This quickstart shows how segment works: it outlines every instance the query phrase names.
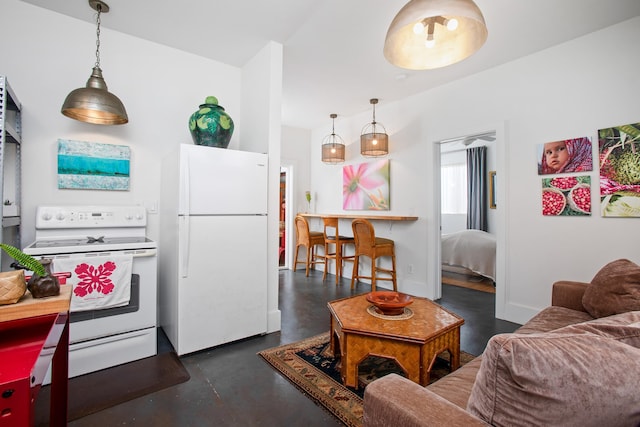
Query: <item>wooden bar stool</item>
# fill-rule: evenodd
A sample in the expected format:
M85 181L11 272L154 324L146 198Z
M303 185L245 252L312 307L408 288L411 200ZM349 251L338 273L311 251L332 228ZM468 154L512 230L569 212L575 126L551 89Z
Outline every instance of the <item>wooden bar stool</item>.
M339 219L335 217L323 217L324 254L325 260L325 269L323 277L323 281L326 277L327 269L327 265L330 259L336 260L336 286L339 282L339 278L342 277L343 265L344 261L349 261L353 262L355 257L354 255L344 256L344 246L348 244L356 245L353 237L340 236L338 227Z
M362 219L356 219L352 221L352 226L355 242L355 255L351 285L351 289L353 289L355 281L361 278L371 280L371 290L376 291L376 281L381 280L393 281L393 290L397 291L396 267L395 258L395 245L393 240L389 239L375 237L374 227L368 220ZM359 274L359 256L368 256L371 260L371 271L370 276L364 276ZM391 270L376 266L376 259L383 256L390 256L392 264ZM390 277L377 277L377 272L381 272L390 275Z
M315 246L319 245L324 247L324 235L322 232L310 231L307 220L302 215L297 215L295 218L296 236L296 246L295 250L293 271L295 272L298 263L305 263L306 267L306 275L308 278L310 266L314 266L317 264L325 264L325 275L326 273L326 261L324 255L318 255L315 251ZM303 261L298 261L298 254L300 246L306 247L306 259Z

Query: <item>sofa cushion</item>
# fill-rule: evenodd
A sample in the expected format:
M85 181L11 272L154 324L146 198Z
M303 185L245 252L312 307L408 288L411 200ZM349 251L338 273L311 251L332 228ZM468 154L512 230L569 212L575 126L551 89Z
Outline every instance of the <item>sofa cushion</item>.
M606 265L595 275L590 284L585 291L582 301L584 308L594 317L598 318L631 311L640 310L640 266L626 259L619 259Z
M568 326L549 332L553 334L591 334L616 340L640 349L640 311L633 311L597 319Z
M545 425L588 426L621 426L640 425L640 390L637 385L640 378L640 349L626 343L637 343L640 336L640 326L635 319L640 317L640 313L635 313L619 323L591 321L581 325L569 326L562 330L536 334L501 334L491 338L483 355L482 363L470 396L467 411L494 426Z
M429 390L461 408L466 409L469 397L478 371L481 365L482 356L479 356L474 359L460 368L427 386Z
M593 320L593 317L588 313L584 311L579 311L559 306L548 306L537 314L522 326L515 331L516 333L523 334L539 333L553 330L578 323Z
M436 426L459 427L488 426L486 423L468 413L465 408L461 408L453 404L446 399L415 383L399 375L392 373L374 381L365 387L363 403L363 427L385 427L392 426L413 427Z

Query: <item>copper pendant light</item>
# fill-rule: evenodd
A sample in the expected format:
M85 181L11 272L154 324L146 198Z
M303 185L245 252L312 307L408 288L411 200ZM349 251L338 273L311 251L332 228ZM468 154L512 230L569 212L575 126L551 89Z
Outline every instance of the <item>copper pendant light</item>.
M340 136L335 134L335 129L334 125L337 114L330 114L330 118L332 119L332 133L323 138L322 147L322 162L329 164L335 164L345 162L345 145L343 140Z
M97 23L96 63L85 87L76 89L69 93L64 102L61 110L62 114L73 119L88 123L106 125L128 124L128 116L123 104L117 96L109 92L100 67L100 14L109 12L109 6L101 0L89 0L89 5L97 12L96 25Z
M384 42L384 56L391 63L402 68L414 70L436 69L456 63L472 55L485 43L488 33L482 13L473 0L411 0L397 14L390 25Z

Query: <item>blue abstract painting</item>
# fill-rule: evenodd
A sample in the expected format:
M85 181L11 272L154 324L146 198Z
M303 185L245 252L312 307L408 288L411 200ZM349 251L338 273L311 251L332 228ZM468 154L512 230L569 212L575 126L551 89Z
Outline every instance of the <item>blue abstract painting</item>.
M88 189L111 190L129 190L130 172L130 148L126 146L58 139L58 189Z

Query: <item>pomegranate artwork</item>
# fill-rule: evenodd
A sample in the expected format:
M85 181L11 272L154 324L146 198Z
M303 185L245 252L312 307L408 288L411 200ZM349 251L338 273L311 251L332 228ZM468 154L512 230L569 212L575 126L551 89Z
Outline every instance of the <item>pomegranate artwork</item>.
M564 211L566 204L566 199L562 192L555 190L551 188L544 188L542 197L543 205L543 215L548 216L555 216L560 215Z
M587 214L591 213L591 193L590 186L581 184L574 187L570 192L568 196L569 205L573 210Z
M579 183L576 177L562 177L560 178L555 178L551 179L550 184L551 186L556 188L562 191L566 191L571 189Z
M542 180L542 214L545 216L578 216L591 214L591 199L590 176L568 176L564 177L546 178Z

